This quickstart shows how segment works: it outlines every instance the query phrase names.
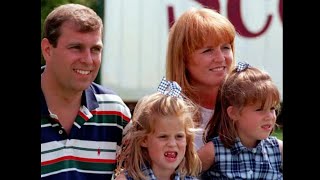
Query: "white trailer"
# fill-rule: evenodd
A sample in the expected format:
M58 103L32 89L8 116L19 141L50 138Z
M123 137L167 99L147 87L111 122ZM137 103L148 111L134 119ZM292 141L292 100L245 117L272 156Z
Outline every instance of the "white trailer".
M235 51L236 61L246 61L251 65L259 67L268 71L279 88L282 96L283 83L283 29L282 6L282 0L107 0L104 4L104 21L105 25L104 40L104 48L100 80L101 84L110 87L114 90L122 97L125 102L135 102L144 95L155 92L160 81L165 74L165 64L167 41L170 23L179 17L184 11L193 6L198 7L204 6L216 9L233 23L239 33L236 38L235 47Z

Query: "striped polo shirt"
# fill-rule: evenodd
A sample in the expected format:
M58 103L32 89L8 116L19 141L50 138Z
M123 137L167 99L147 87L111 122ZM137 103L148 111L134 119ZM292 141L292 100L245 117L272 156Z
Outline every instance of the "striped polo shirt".
M88 180L106 180L111 179L113 173L116 166L116 152L119 148L121 143L123 129L131 119L131 114L129 109L118 95L116 95L113 91L93 82L84 92L82 96L81 105L77 116L74 122L69 135L66 134L59 122L55 119L54 115L49 112L42 90L41 91L41 178L47 180L67 179Z

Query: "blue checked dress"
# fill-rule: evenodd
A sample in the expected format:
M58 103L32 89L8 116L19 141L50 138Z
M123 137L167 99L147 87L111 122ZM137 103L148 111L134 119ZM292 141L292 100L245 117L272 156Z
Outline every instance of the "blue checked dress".
M283 179L282 169L281 171L282 159L277 139L271 136L266 139L261 141L255 148L249 149L242 145L238 137L235 144L231 149L225 148L222 143L219 137L214 137L211 141L213 142L215 149L215 159L214 165L210 167L210 169L202 174L202 179L208 180L209 179L253 179L274 180Z
M147 178L149 180L157 180L157 179L154 174L151 168L149 167L144 167L143 166L142 171ZM178 172L176 172L174 176L174 179L171 180L199 180L197 177L189 176L185 176L184 179L183 179L180 177L180 173ZM134 180L133 178L129 176L127 171L125 170L124 172L127 179L128 180Z

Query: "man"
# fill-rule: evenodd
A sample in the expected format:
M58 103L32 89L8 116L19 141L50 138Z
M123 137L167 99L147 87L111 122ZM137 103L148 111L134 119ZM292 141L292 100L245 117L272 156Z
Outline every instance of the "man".
M42 53L46 63L41 69L41 178L46 180L51 179L70 179L74 180L76 179L87 180L85 179L104 180L111 179L113 173L116 166L116 152L120 145L122 139L123 129L130 120L131 116L129 108L124 103L121 98L111 90L103 87L93 82L97 75L101 64L101 57L103 46L102 38L103 30L103 24L101 18L91 9L85 6L77 4L65 4L54 9L47 17L44 23L44 37L41 43Z

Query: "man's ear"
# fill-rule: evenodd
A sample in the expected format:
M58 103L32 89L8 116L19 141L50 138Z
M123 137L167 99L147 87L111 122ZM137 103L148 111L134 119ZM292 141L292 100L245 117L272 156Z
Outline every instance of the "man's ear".
M237 108L233 106L229 106L227 109L228 117L229 115L230 119L234 120L234 121L238 119L239 113L238 108Z
M41 42L41 46L42 54L45 60L49 59L49 58L51 55L51 44L50 44L48 39L47 38L43 38Z

